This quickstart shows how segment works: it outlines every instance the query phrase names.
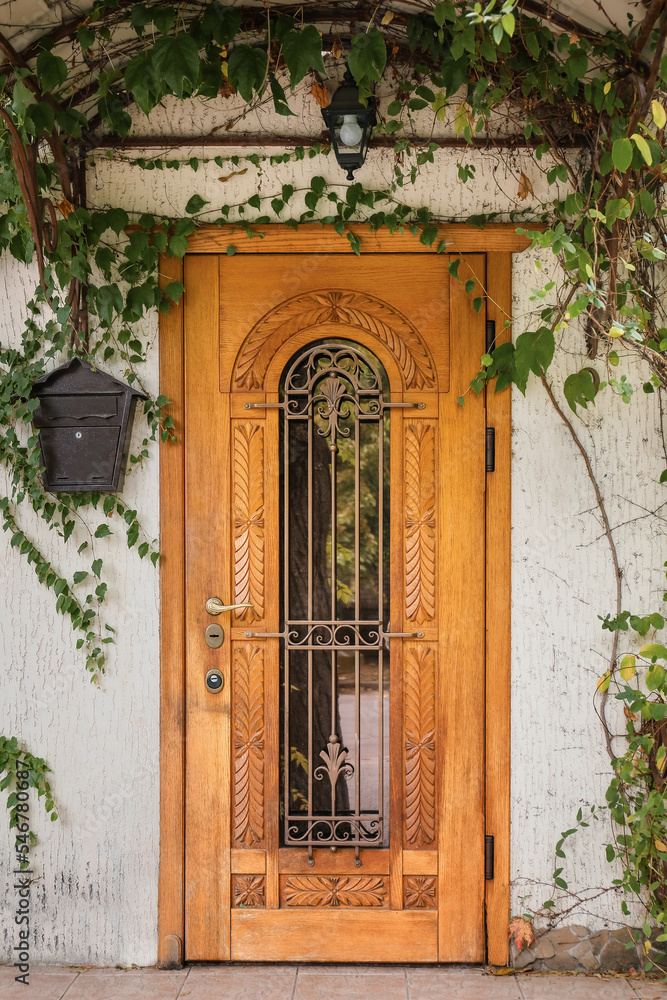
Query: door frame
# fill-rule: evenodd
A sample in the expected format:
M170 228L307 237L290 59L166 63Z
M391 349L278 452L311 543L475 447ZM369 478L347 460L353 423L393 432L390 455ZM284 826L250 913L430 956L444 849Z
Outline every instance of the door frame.
M160 829L158 899L158 967L179 968L183 962L185 907L185 450L184 431L184 297L160 318L159 352L160 392L173 401L170 409L178 441L160 447L160 614ZM511 550L510 533L511 392L489 393L486 400L487 426L495 427L495 471L486 475L486 568L485 831L495 839L495 877L485 882L487 962L505 966L509 953L507 926L510 914L510 673ZM462 224L440 225L435 243L444 242L448 253L485 253L487 257L487 320L496 321L496 344L510 339L512 329L503 325L512 315L512 253L524 251L531 243L510 224L489 224L481 230ZM249 239L235 227L204 226L191 235L187 253L224 254L233 240L238 254L353 253L352 248L331 230L311 224L295 230L281 224L258 227L265 237ZM367 225L354 225L347 228L361 239L363 253L433 253L408 233L371 232ZM183 260L160 257L160 286L183 280Z

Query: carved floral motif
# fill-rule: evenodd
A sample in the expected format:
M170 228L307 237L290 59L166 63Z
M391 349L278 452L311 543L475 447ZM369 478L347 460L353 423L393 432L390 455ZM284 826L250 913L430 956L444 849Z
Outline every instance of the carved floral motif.
M265 906L265 879L263 875L235 875L233 884L234 900L234 905L238 907L261 908Z
M386 891L383 878L376 876L291 876L285 880L285 899L287 906L317 906L321 907L354 906L382 906Z
M234 427L234 481L233 485L234 505L234 603L252 603L255 607L238 609L235 618L251 622L264 616L264 461L263 430L260 425L248 423Z
M264 836L264 666L262 649L247 644L235 650L234 663L234 835L236 841L248 845L261 843Z
M435 430L434 424L418 421L406 425L405 436L406 600L406 614L408 619L417 623L422 623L434 619L435 615Z
M407 389L435 388L436 382L435 371L428 351L416 328L403 314L386 302L370 294L353 291L325 289L298 295L281 303L265 315L248 334L240 351L234 374L234 385L237 390L262 389L268 364L280 346L300 331L330 323L343 325L369 332L383 342L394 356L403 373Z
M404 681L405 781L405 830L406 842L412 846L420 847L434 842L435 836L435 657L432 647L421 645L407 648Z
M408 909L436 909L436 881L435 877L429 876L413 876L404 878L404 906Z

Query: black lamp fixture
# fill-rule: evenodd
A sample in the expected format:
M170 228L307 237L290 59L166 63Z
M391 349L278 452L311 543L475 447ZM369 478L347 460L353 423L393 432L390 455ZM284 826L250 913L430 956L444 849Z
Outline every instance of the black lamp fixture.
M322 108L322 115L329 130L336 160L343 169L347 171L347 180L352 181L354 172L362 166L366 158L371 132L377 121L375 108L369 103L366 107L360 103L358 88L348 66L341 85L333 95L331 102L326 108Z

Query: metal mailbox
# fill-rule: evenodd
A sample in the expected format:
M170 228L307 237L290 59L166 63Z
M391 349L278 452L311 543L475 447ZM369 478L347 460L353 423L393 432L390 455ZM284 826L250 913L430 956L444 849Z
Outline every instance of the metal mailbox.
M121 489L129 445L131 426L137 399L146 400L146 396L138 390L93 367L79 358L74 359L48 373L34 383L29 397L39 399L39 405L33 415L33 424L38 431L44 472L43 485L48 492L115 492Z

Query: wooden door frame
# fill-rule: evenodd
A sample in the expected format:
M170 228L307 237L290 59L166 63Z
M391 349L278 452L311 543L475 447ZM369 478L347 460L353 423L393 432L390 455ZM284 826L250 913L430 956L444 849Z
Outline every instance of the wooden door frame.
M184 332L183 298L160 318L159 356L160 393L170 398L178 443L164 445L160 451L160 544L161 552L160 653L160 833L158 899L158 967L179 968L183 961L185 897L185 549ZM508 959L510 835L510 583L511 561L510 529L511 393L505 392L486 396L487 426L495 427L496 471L486 476L486 579L485 830L495 838L495 878L485 883L487 962L504 966ZM495 224L479 229L460 224L441 225L435 244L443 239L448 253L487 253L487 318L496 322L497 344L510 338L511 332L503 323L511 316L511 255L528 247L529 241L517 234L513 225ZM330 228L311 224L294 230L282 225L261 226L262 237L249 238L235 227L202 227L190 237L188 254L224 254L232 241L238 253L262 254L293 253L354 253ZM433 253L408 234L372 233L365 224L348 227L361 238L363 253ZM183 260L160 257L160 287L183 280Z

